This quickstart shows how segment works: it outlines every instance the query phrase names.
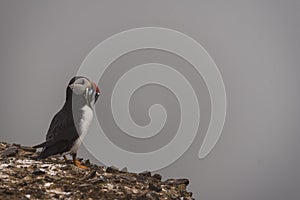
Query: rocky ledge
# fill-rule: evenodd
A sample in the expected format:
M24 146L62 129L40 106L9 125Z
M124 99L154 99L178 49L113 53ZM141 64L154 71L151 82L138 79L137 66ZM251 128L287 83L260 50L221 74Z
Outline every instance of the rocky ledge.
M190 182L186 179L169 179L162 182L161 175L157 174L152 175L151 172L135 173L127 172L127 169L119 170L113 167L109 167L99 166L92 164L87 160L81 162L89 168L84 170L78 168L69 162L66 163L63 159L55 158L40 160L33 159L37 155L35 149L15 144L11 145L6 143L0 142L0 200L23 199L102 199L115 199L152 200L162 199L169 200L192 200L192 193L187 191L186 187Z

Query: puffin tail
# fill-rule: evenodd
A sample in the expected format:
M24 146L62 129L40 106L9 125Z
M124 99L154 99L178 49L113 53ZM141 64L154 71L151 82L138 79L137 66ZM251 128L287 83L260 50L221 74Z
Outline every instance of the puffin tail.
M37 156L34 158L39 159L44 159L49 157L51 155L46 154L42 152Z
M45 147L45 146L47 142L43 142L43 143L33 146L32 148L40 148Z
M51 156L57 155L61 155L66 152L68 152L71 148L73 143L69 143L65 141L56 141L56 143L49 143L49 141L35 146L32 148L39 148L43 147L42 151L40 153L36 158L39 159L43 159L47 158Z

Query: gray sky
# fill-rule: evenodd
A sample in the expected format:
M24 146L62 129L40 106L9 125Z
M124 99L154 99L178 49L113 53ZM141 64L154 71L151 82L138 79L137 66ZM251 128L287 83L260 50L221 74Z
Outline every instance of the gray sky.
M0 90L1 94L0 111L0 140L28 145L34 145L44 140L51 119L64 103L65 89L70 78L75 75L84 58L99 43L114 34L136 27L154 26L174 29L186 34L198 41L209 53L219 68L225 84L228 104L226 122L220 139L214 149L206 158L199 160L197 155L210 119L210 101L206 86L202 78L194 73L191 66L177 56L156 50L144 50L130 53L116 60L105 73L99 84L103 91L103 95L95 108L100 123L108 134L109 139L122 148L138 152L146 152L163 146L171 140L178 126L180 111L175 97L169 90L153 85L148 85L136 91L130 102L130 111L137 124L144 125L149 124L148 109L152 104L157 103L164 105L169 117L159 137L146 141L138 141L123 134L114 122L108 105L114 81L125 71L138 64L153 62L168 64L178 70L189 79L195 90L200 103L201 117L200 128L194 142L181 158L171 165L159 171L164 177L188 177L191 182L189 188L197 199L216 200L279 200L283 199L295 200L300 198L299 185L300 185L299 134L300 122L299 64L300 6L299 1L188 1L82 1L20 1L9 0L0 2ZM79 155L97 162L85 148L81 147Z

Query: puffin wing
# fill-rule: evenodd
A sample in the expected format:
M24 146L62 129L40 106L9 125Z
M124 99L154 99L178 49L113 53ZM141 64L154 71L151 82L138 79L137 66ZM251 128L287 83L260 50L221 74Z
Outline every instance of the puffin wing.
M44 143L34 146L34 148L39 148L43 147L43 149L38 158L46 158L53 155L61 154L68 151L72 148L74 142L79 138L74 121L72 116L68 117L64 114L62 109L61 111L56 114L52 120L48 131L46 136L46 140Z

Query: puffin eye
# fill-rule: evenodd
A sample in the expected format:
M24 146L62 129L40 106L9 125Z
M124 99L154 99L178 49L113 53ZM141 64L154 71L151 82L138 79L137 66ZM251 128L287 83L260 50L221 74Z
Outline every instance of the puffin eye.
M79 82L79 84L84 85L84 86L88 85L89 81L85 80L87 79L81 78Z

